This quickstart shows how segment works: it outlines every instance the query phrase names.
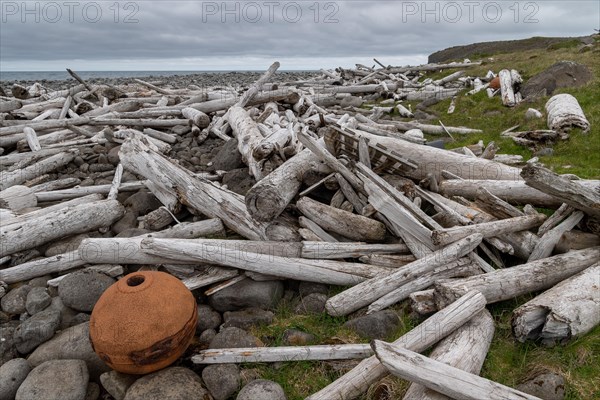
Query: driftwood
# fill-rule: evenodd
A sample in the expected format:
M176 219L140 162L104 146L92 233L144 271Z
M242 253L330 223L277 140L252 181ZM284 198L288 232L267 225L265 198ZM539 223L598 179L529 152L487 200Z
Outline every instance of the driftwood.
M0 227L0 236L2 240L0 247L0 257L14 253L18 251L29 249L62 237L81 233L108 226L121 217L125 212L124 207L116 200L106 200L93 203L74 206L19 223L15 223Z
M558 242L565 232L569 231L575 227L580 222L584 216L583 212L577 211L572 214L561 223L544 234L539 241L529 257L528 261L532 261L550 256L555 246Z
M269 224L259 222L254 220L248 214L241 196L229 191L214 186L211 182L195 177L188 171L178 166L149 148L147 144L136 138L130 138L121 146L120 157L124 167L144 176L164 190L169 191L174 187L178 188L177 195L180 202L194 208L212 218L220 218L224 224L241 235L253 240L262 239L267 239L269 235L268 230ZM294 236L292 231L284 229L283 235L289 239Z
M360 359L371 356L373 352L368 344L347 344L343 345L330 345L265 347L220 349L211 349L202 351L192 357L192 362L196 364L215 364L238 363L273 362L292 361L325 360Z
M588 132L590 128L590 123L586 118L576 98L569 94L558 94L549 99L545 106L546 111L548 116L547 121L550 130L567 131L575 127L581 128L584 132Z
M525 166L521 174L522 177L528 185L556 198L563 202L583 211L590 216L600 217L600 194L592 189L582 186L576 181L572 181L564 177L562 177L547 169L539 166L530 165Z
M296 205L301 212L320 226L325 230L337 233L350 239L361 241L376 241L381 240L385 237L386 229L382 223L371 219L329 206L322 204L307 197L303 197L297 201Z
M14 185L18 185L39 176L53 171L66 165L74 159L76 155L76 152L71 151L67 152L64 152L51 156L32 165L22 169L9 172L4 171L0 172L0 190L6 189Z
M433 350L429 355L430 358L475 375L479 374L489 349L495 330L494 321L490 313L486 309L474 317L460 328L441 341ZM407 390L403 398L406 400L445 400L449 398L422 385L413 383Z
M478 246L482 239L481 235L473 235L409 264L386 276L379 277L367 281L330 298L326 304L326 309L329 314L335 316L339 316L346 315L363 307L369 304L375 300L387 294L399 286L408 282L423 274L430 272L444 264L458 259L471 251Z
M600 290L598 290L600 271L600 264L596 263L578 274L560 283L514 310L512 321L513 331L516 339L522 342L527 340L540 338L544 342L548 344L565 341L578 337L588 332L600 323Z
M28 187L20 185L10 186L8 189L0 191L0 208L9 209L13 211L18 211L22 209L37 206L37 199L34 190ZM6 224L5 220L2 224Z
M476 400L486 399L493 400L542 400L537 397L530 395L451 366L443 362L437 361L414 352L376 339L372 345L377 357L384 366L393 374L404 379L421 384L431 389L455 399Z
M476 199L478 188L484 188L494 195L509 203L522 205L529 204L536 206L548 208L557 208L564 202L559 197L544 193L536 188L527 185L523 180L519 180L516 176L514 180L510 181L457 179L451 179L440 182L439 187L440 193L448 197L459 196L471 199ZM582 186L586 189L591 190L598 190L600 187L600 181L596 180L582 180L578 181L569 181L574 185L579 185L574 187L577 192L578 186Z
M479 293L474 291L465 295L447 307L441 310L410 331L399 338L392 344L418 352L421 352L453 332L485 308L485 298ZM308 397L307 400L351 399L357 397L366 392L370 385L385 377L388 373L387 369L381 364L376 357L371 356L360 363L347 373L316 393Z
M589 249L573 251L506 269L498 270L486 274L460 279L439 281L435 284L437 305L442 305L462 294L472 290L478 290L485 296L488 303L492 303L513 298L531 292L546 289L563 280L582 271L597 261L600 256L600 247L589 248Z

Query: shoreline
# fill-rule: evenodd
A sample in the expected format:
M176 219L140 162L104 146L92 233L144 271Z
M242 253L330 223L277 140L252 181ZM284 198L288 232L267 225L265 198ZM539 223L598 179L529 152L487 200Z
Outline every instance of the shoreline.
M141 75L124 77L86 78L82 78L88 83L94 85L111 85L116 86L134 83L134 79L141 79L151 83L157 84L168 85L175 89L181 89L193 85L204 87L225 86L234 87L247 85L256 81L265 71L224 71L222 72L199 72L187 74L171 75ZM8 94L12 85L16 84L28 87L36 82L49 89L58 90L70 87L77 83L76 79L70 78L63 80L50 80L46 79L36 80L4 80L0 81L0 85ZM309 79L321 74L317 71L280 71L275 74L270 82L277 83ZM156 71L167 73L170 71Z

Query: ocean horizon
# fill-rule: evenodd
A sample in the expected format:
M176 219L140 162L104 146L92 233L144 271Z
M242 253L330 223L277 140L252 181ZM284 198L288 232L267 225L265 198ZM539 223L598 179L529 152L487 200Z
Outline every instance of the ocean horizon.
M210 73L216 74L236 72L244 73L249 72L265 72L258 70L198 70L194 71L76 71L79 76L83 79L106 78L129 78L152 77L164 77L199 74ZM0 71L0 81L8 82L15 81L57 81L73 79L66 71ZM314 72L310 70L279 70L279 72Z

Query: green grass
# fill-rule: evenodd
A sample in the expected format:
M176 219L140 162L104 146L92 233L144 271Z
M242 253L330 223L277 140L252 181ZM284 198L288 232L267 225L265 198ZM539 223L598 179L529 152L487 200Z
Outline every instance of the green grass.
M531 294L488 307L495 320L496 331L481 374L487 378L513 387L542 371L560 372L566 379L566 399L571 400L588 400L600 397L600 327L596 327L592 332L567 344L549 348L535 342L518 343L513 337L511 330L511 317L514 309L535 296ZM558 61L571 60L586 64L594 74L593 80L584 87L560 89L555 93L570 93L577 98L593 128L587 135L577 130L572 132L569 139L555 144L553 156L540 158L542 162L559 173L572 173L584 178L600 178L600 104L599 97L600 77L600 58L597 49L583 54L577 53L577 46L568 41L556 45L553 51L539 50L526 51L514 54L496 54L483 65L470 68L466 73L472 76L483 76L490 69L497 73L501 68L517 69L526 80ZM518 124L518 130L546 129L546 119L526 121L524 115L529 106L543 112L547 97L531 103L525 102L513 108L503 107L499 97L490 99L482 92L470 98L461 94L457 97L455 114L450 115L446 113L450 100L444 101L430 108L446 126L462 126L481 129L484 133L473 135L453 135L456 140L447 144L447 148L476 144L481 139L486 144L493 140L501 147L499 153L522 155L526 160L532 156L532 151L498 135L504 130ZM281 384L290 400L302 399L324 387L355 365L350 361L338 362L292 362L243 366L243 375L260 377L273 380ZM269 346L282 345L284 330L292 328L315 334L315 344L360 343L367 342L343 327L346 318L335 318L324 314L304 316L294 314L292 305L284 303L278 307L273 324L256 328L252 332ZM362 398L366 400L394 399L401 398L409 383L391 376L372 386ZM402 325L388 340L392 341L420 322L407 317L407 305L404 301L393 308L401 315ZM447 75L448 70L427 75L434 80ZM344 288L332 288L331 296ZM412 103L413 111L417 103Z

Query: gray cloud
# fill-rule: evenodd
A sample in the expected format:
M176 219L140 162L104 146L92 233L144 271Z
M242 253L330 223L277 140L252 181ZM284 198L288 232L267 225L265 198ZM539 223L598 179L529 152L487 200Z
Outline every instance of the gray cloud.
M282 69L297 69L354 65L355 61L372 65L372 57L377 57L387 64L425 62L427 54L446 47L482 41L523 38L533 36L577 36L590 34L599 27L600 7L598 1L495 1L429 1L253 1L226 2L218 1L137 1L119 3L118 14L113 1L57 2L23 2L3 0L0 5L0 65L3 70L37 70L60 69L69 66L82 70L107 69L262 69L275 59L282 61Z

